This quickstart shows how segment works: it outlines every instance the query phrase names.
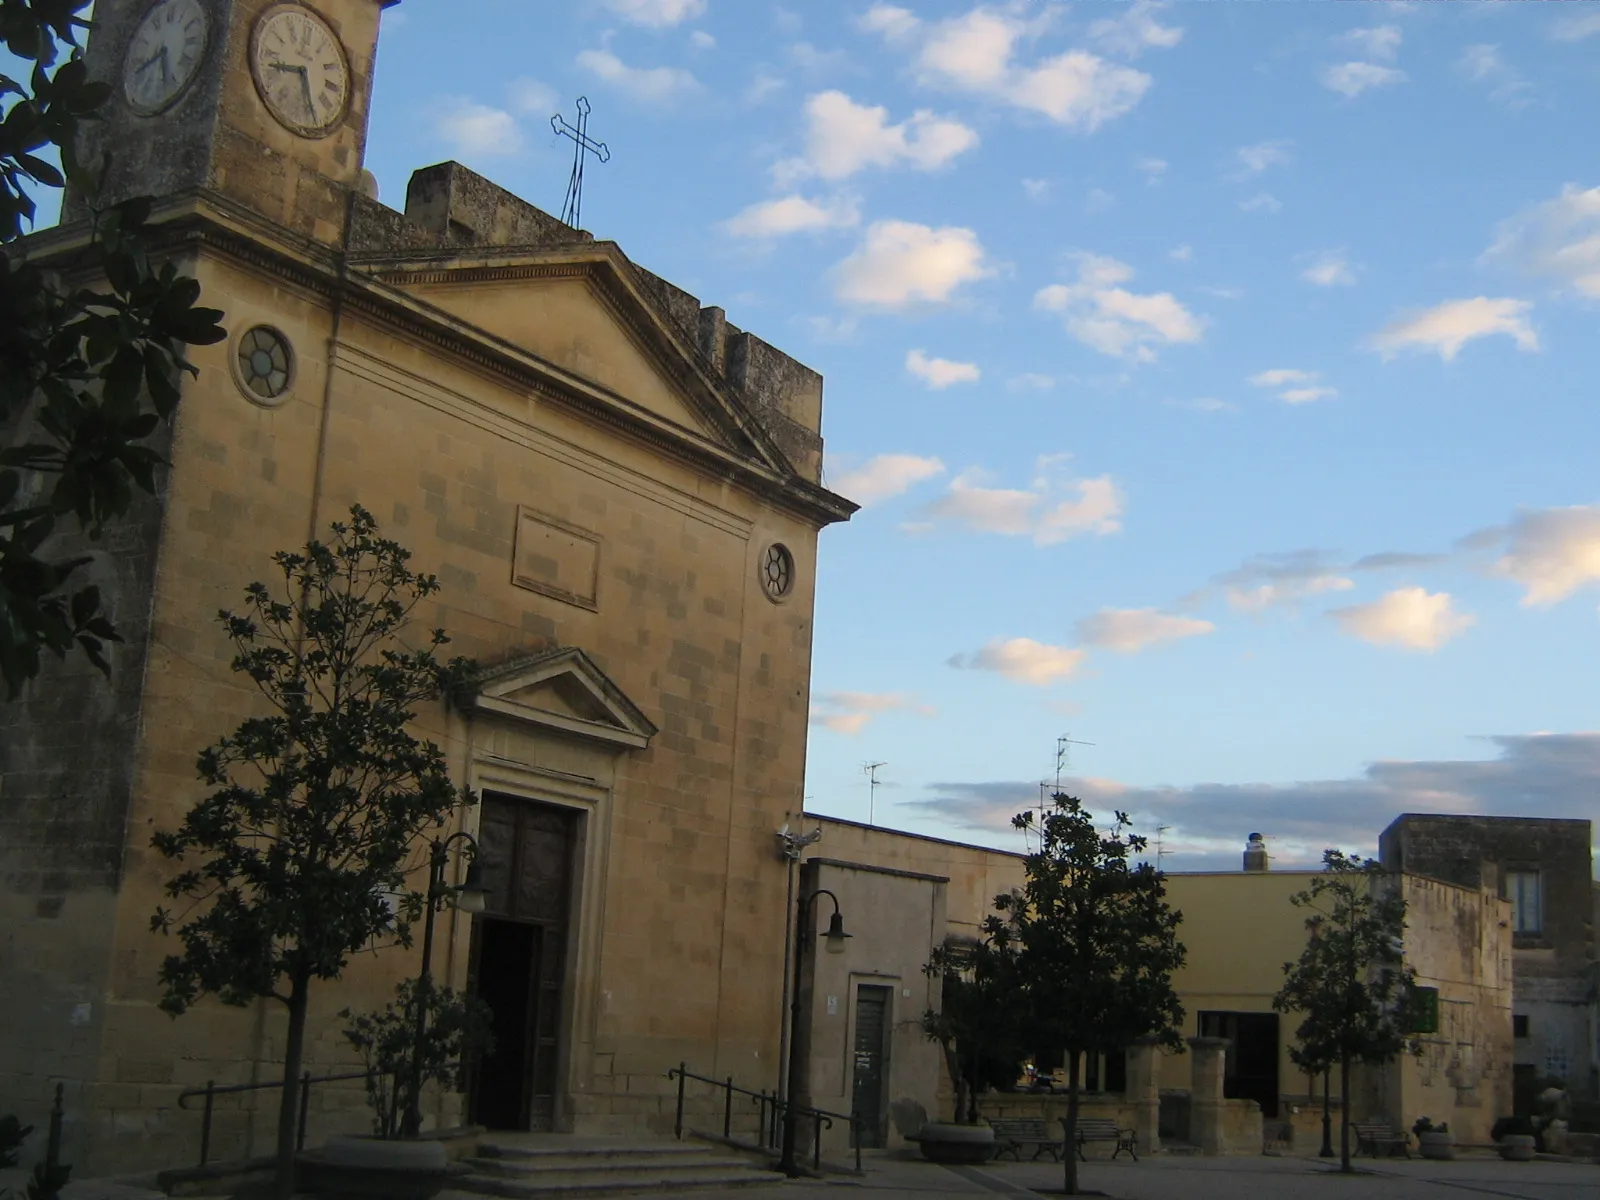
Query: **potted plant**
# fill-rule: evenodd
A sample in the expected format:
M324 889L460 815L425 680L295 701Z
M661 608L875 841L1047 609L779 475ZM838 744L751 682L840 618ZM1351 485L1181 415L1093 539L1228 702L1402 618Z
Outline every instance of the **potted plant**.
M1454 1157L1453 1150L1454 1142L1447 1123L1434 1124L1429 1117L1424 1116L1419 1118L1412 1128L1412 1132L1416 1136L1422 1157L1427 1159L1450 1160Z
M1524 1115L1498 1119L1491 1131L1491 1136L1502 1159L1509 1161L1533 1161L1537 1148L1537 1131L1532 1120Z
M402 1136L404 1115L413 1105L412 1082L459 1086L462 1062L473 1053L491 1048L488 1008L483 1002L425 980L411 979L398 985L397 999L380 1012L355 1014L346 1009L339 1014L350 1022L343 1035L361 1054L367 1067L366 1088L373 1115L373 1134L331 1137L322 1147L297 1156L301 1185L327 1200L431 1200L454 1173L442 1141ZM419 999L424 1008L425 1035L419 1045L415 1036Z

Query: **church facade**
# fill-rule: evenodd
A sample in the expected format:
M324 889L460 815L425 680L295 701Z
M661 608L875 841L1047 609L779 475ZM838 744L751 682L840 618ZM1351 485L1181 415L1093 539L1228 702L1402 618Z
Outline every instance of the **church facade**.
M297 548L360 503L444 585L417 624L442 627L482 668L475 690L419 720L480 800L459 825L477 836L491 889L485 914L441 913L434 972L490 1001L503 1048L462 1097L435 1097L430 1123L600 1132L670 1124L674 1065L764 1089L778 1078L789 882L773 833L801 809L818 533L855 509L821 485L821 377L625 256L453 163L417 172L401 209L382 206L363 183L362 161L381 0L99 0L87 60L116 90L89 151L112 150L106 198L154 194L159 248L202 282L204 303L226 310L227 342L200 350L171 429L161 490L109 537L93 568L125 637L109 684L82 663L54 664L0 722L0 1109L39 1125L58 1082L69 1114L67 1156L84 1176L193 1162L200 1120L177 1103L185 1089L274 1079L283 1023L275 1003L237 1010L209 1001L176 1021L158 1011L158 966L172 947L148 926L170 868L149 847L200 795L195 754L259 709L214 615L269 572L272 552ZM414 950L365 955L314 999L308 1070L350 1070L338 1009L378 1007L418 965ZM212 1158L263 1152L276 1096L264 1090L218 1107ZM25 245L70 274L83 254L83 204L70 198L62 225ZM332 1091L313 1101L312 1134L364 1124L356 1091L331 1115ZM160 87L139 71L152 38L170 40L173 71Z

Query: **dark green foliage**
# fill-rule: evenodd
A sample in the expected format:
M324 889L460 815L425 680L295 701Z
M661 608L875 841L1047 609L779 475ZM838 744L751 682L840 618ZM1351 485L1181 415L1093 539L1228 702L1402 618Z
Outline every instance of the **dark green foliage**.
M209 993L234 1006L272 996L290 1011L284 1079L291 1085L299 1071L308 989L313 980L337 979L354 953L384 944L408 945L425 898L406 884L419 841L472 797L453 785L442 749L408 731L419 705L435 702L471 669L463 659L441 664L435 654L449 639L434 629L421 649L407 649L399 642L414 609L440 589L436 578L411 571L408 550L379 536L373 516L356 505L348 522L333 522L333 540L273 556L281 576L277 595L259 581L247 587L248 611L218 615L237 651L231 668L253 681L270 712L246 721L198 757L198 775L213 790L190 810L177 830L156 833L152 844L163 857L189 864L166 884L168 896L188 903L183 914L160 908L151 920L152 929L175 935L184 948L161 965L162 1007L176 1016ZM295 1086L285 1086L279 1129L280 1174L292 1168Z
M977 1123L976 1097L982 1091L1014 1086L1033 1047L1028 1043L1014 978L1015 962L1009 943L987 934L981 941L948 941L934 948L924 973L942 979L940 1011L926 1011L921 1022L926 1037L940 1045L955 1092L955 1120Z
M414 1054L421 1054L421 1085L433 1082L458 1088L467 1058L493 1049L490 1009L481 999L466 996L449 987L408 979L396 988L396 1002L388 1003L381 1012L354 1014L347 1008L339 1014L350 1022L343 1035L361 1053L368 1071L367 1092L374 1114L374 1133L381 1139L399 1138L401 1121L410 1101L410 1065ZM426 1034L420 1047L414 1044L419 995L424 999Z
M1412 1046L1407 1031L1412 1023L1410 999L1415 973L1404 964L1403 941L1406 907L1397 879L1376 861L1330 849L1323 854L1324 873L1314 878L1310 888L1291 897L1295 906L1306 909L1307 944L1298 961L1284 964L1285 982L1272 1003L1277 1011L1303 1015L1290 1056L1302 1069L1315 1073L1339 1066L1341 1074L1341 1169L1350 1170L1349 1121L1349 1068L1351 1063L1385 1064Z
M1058 793L1039 819L1031 811L1015 817L1015 827L1036 832L1041 844L1025 861L1026 881L1020 893L996 897L997 913L985 922L985 935L1014 956L1015 988L1023 1008L1025 1027L1034 1044L1061 1048L1066 1052L1069 1090L1067 1139L1074 1143L1079 1104L1080 1055L1124 1049L1140 1038L1152 1037L1173 1050L1183 1049L1178 1029L1185 1017L1170 978L1185 962L1186 950L1176 937L1182 916L1167 904L1164 875L1149 864L1132 861L1146 848L1146 840L1130 833L1127 814L1116 812L1111 830L1103 834L1078 799ZM1069 1195L1077 1192L1077 1156L1065 1154L1065 1188Z
M90 558L52 556L46 545L64 517L94 538L131 506L137 489L153 494L161 456L146 443L177 405L179 375L196 373L183 350L223 340L222 312L196 306L201 287L170 264L152 265L143 242L150 201L134 199L95 213L92 250L106 289L69 287L10 248L29 230L37 207L31 191L73 184L87 199L95 195L95 174L76 163L73 140L81 121L92 120L111 93L108 84L90 81L76 40L89 0L0 0L0 36L10 53L32 66L27 81L0 74L0 241L9 249L0 255L0 428L8 433L0 457L0 674L11 697L40 671L42 651L64 657L76 647L100 670L109 674L106 643L120 640L93 585L70 590L69 582ZM47 160L53 151L61 160L60 170Z

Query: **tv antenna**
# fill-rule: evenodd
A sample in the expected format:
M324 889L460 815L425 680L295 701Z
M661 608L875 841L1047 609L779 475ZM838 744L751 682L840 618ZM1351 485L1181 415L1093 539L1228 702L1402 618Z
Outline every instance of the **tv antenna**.
M574 160L561 218L564 223L576 229L581 227L581 204L586 154L592 154L602 163L609 162L610 154L607 144L591 139L587 133L587 122L592 107L585 96L580 96L576 101L577 119L575 124L569 124L560 113L551 116L551 127L557 135L569 138L574 144Z
M877 771L888 764L882 761L863 764L863 772L869 777L869 825L875 824L875 793L880 781L877 777Z
M1064 734L1057 738L1055 787L1058 793L1060 791L1063 772L1071 769L1070 756L1070 746L1075 745L1093 746L1096 744L1069 738L1071 734Z
M1164 843L1164 834L1173 827L1169 825L1163 824L1157 826L1156 835L1156 844L1157 872L1161 871L1165 852Z

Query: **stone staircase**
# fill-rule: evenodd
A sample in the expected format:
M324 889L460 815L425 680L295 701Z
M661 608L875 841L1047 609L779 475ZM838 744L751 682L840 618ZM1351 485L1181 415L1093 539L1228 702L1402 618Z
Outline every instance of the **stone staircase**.
M452 1196L492 1196L518 1200L644 1195L766 1185L785 1178L747 1158L700 1143L542 1134L499 1134L480 1139L474 1154L460 1161L471 1173L452 1180L443 1200Z

